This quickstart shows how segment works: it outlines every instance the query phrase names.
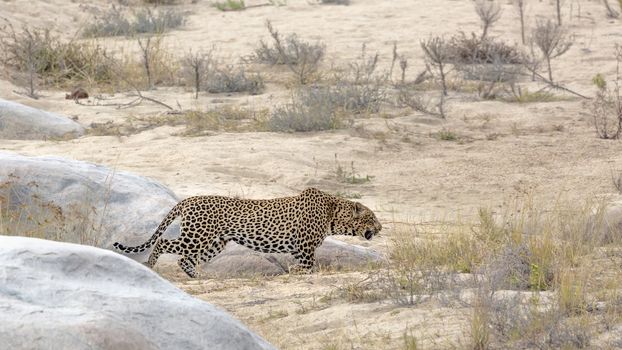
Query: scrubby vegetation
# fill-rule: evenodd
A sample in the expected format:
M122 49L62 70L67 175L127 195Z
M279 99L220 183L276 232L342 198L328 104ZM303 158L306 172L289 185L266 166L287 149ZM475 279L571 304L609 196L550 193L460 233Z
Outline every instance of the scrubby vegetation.
M266 21L266 26L272 39L272 46L263 41L260 42L260 46L256 49L252 60L261 63L265 63L273 65L286 65L296 77L300 84L305 84L313 80L319 69L319 65L324 57L326 46L322 43L311 43L301 40L294 32L284 39L280 35L278 31L274 29L270 21Z
M140 9L132 12L120 7L113 5L108 11L95 16L94 21L84 29L83 34L86 37L117 36L122 36L151 33L162 33L168 30L177 28L183 25L185 21L185 15L178 11L173 9L163 10L152 10L149 8Z
M332 90L327 87L315 86L302 88L292 94L290 102L275 108L268 122L268 129L272 131L285 132L299 132L316 131L338 129L347 125L347 120L340 109L333 103Z
M213 69L209 74L206 85L206 90L211 93L249 92L252 95L260 94L264 90L265 86L263 78L258 74L249 75L245 71L243 67L229 65L225 67Z
M188 143L210 142L227 136L222 133L253 132L248 138L273 138L344 145L348 160L360 153L377 159L374 169L353 161L329 161L322 176L312 171L298 179L265 176L280 186L325 186L337 196L365 201L389 188L393 197L369 200L381 207L387 260L354 273L363 278L344 282L332 276L330 292L307 305L301 302L295 311L270 310L266 320L300 316L336 303L380 305L391 317L423 307L448 309L463 321L466 343L452 344L446 348L507 349L593 348L604 331L616 338L622 314L619 278L620 233L603 219L605 208L602 202L588 203L582 208L560 205L538 209L529 199L513 207L480 208L474 221L469 217L414 224L398 222L392 215L417 215L390 207L396 202L426 193L413 206L437 208L437 196L446 197L443 206L465 205L469 184L454 181L465 171L472 181L498 187L493 191L514 191L530 179L528 171L516 172L512 181L499 180L511 166L497 171L493 182L479 167L494 167L496 148L508 139L518 145L530 136L530 148L568 146L587 129L596 144L580 144L587 157L598 158L616 144L598 139L619 139L622 132L622 101L620 94L621 48L616 48L617 69L614 75L610 54L599 51L585 32L572 35L602 21L616 22L618 9L606 1L598 4L602 18L567 3L551 1L549 14L534 11L534 1L476 1L468 5L471 17L454 32L434 29L418 35L414 44L386 38L366 44L357 36L345 45L343 36L323 38L303 25L283 34L267 20L265 38L255 47L236 36L211 36L195 46L177 46L178 31L198 10L186 1L144 1L156 8L113 6L100 13L75 36L63 36L51 29L12 25L7 20L0 29L0 61L3 75L34 99L47 91L85 85L94 92L88 101L76 101L78 108L103 107L78 120L88 120L87 136L113 136L134 142L133 135L161 127L153 133L168 132ZM0 185L0 232L94 244L91 236L97 232L92 205L77 209L84 221L71 222L57 205L33 198L26 209L11 204L17 193L10 182ZM439 161L448 149L469 150L468 159L447 159L448 171L431 180L417 178L413 167L401 169L400 164L425 153L421 163ZM593 88L571 79L557 64L569 59L588 63L610 60L592 80ZM231 0L214 2L210 14L232 20L248 16L250 7L283 4L271 1L257 5ZM546 170L558 177L555 165L529 155L510 155L515 162L529 162L530 171ZM427 343L405 324L399 342L405 348L418 348ZM352 2L352 7L311 6L312 11L357 11L370 4ZM382 187L382 181L413 177L412 188ZM622 182L618 173L611 175L612 189L621 192ZM232 56L220 48L233 42L241 51ZM565 151L551 152L553 158L572 164ZM358 348L351 344L328 342L326 348ZM117 110L130 110L111 120L99 118ZM516 23L516 36L507 36L507 23ZM316 4L350 5L350 1L332 0ZM271 136L264 132L311 134ZM148 108L131 109L144 102L154 103ZM585 181L593 181L601 175L593 171ZM434 185L439 193L425 192L424 187ZM522 115L551 116L525 120ZM280 282L302 281L285 276ZM500 159L509 148L498 148ZM297 6L279 10L300 11ZM308 152L325 152L320 146ZM251 283L265 283L263 277Z
M244 0L227 0L225 1L218 1L214 3L212 5L221 11L237 11L244 10L246 7Z
M64 85L71 81L85 81L100 84L107 84L111 82L114 76L114 63L110 60L111 54L107 49L97 43L91 42L63 41L60 36L46 29L31 28L15 29L11 23L7 22L0 28L0 48L2 52L0 62L7 68L18 72L17 83L27 88L27 94L32 97L36 96L36 91L40 85Z
M88 189L84 187L84 203L73 205L64 210L56 203L42 199L36 182L31 182L25 185L20 182L19 177L12 175L8 180L0 184L0 235L13 235L77 243L97 246L102 234L101 218L89 196Z
M414 305L438 300L445 304L468 306L470 313L470 334L473 348L587 348L593 338L610 322L600 317L604 311L610 317L620 317L619 304L621 295L616 287L610 288L610 277L601 279L590 262L596 260L605 261L608 253L616 250L622 237L617 228L609 226L603 218L604 206L588 202L585 207L571 208L558 207L544 214L528 200L499 216L486 209L480 209L478 223L458 222L442 222L409 226L397 224L391 239L390 258L387 265L371 272L363 283L349 284L343 295L354 302L367 302L390 299L399 305ZM612 262L598 268L609 269Z
M593 77L593 82L597 89L596 97L593 101L591 110L594 127L599 138L606 139L618 139L622 131L622 96L620 92L620 86L622 83L621 67L622 63L622 47L616 46L616 75L612 81L608 83L603 75L599 74Z

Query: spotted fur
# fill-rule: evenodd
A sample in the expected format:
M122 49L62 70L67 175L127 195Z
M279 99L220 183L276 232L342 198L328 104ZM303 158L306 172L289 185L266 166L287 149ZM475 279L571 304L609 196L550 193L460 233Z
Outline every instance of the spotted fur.
M173 207L150 239L140 246L127 247L119 243L114 243L115 248L126 253L138 253L154 246L147 263L152 268L161 254L168 253L182 255L177 264L191 277L197 277L197 263L209 261L223 250L227 242L233 241L256 251L267 253L291 253L299 263L292 269L299 271L308 271L313 267L315 259L315 250L323 241L326 236L336 234L361 236L369 240L383 228L373 212L362 204L337 197L310 187L297 196L263 200L240 199L221 196L196 196L183 200ZM171 223L181 215L181 235L175 239L166 239L161 237Z

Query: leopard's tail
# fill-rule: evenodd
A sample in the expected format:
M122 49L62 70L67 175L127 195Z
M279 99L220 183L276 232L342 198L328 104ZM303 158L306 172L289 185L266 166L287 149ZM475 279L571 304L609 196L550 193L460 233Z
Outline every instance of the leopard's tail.
M125 253L139 253L144 251L152 246L162 235L166 230L171 223L181 214L181 203L178 203L172 208L164 219L160 224L155 232L148 241L139 246L131 247L125 246L118 242L113 243L113 247Z

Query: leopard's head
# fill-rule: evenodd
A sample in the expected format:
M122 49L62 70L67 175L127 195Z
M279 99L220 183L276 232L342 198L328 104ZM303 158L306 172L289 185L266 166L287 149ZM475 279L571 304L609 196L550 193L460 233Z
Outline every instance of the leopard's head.
M372 211L368 208L360 203L343 200L337 206L331 222L330 230L331 234L336 234L358 236L364 237L365 239L370 240L381 231L382 226Z

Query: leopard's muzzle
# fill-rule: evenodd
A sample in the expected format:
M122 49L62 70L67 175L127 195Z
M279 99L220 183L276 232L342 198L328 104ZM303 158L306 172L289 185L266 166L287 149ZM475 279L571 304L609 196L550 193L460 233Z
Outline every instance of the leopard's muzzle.
M374 231L370 230L366 230L365 234L364 235L365 239L370 240L371 240L375 233Z

